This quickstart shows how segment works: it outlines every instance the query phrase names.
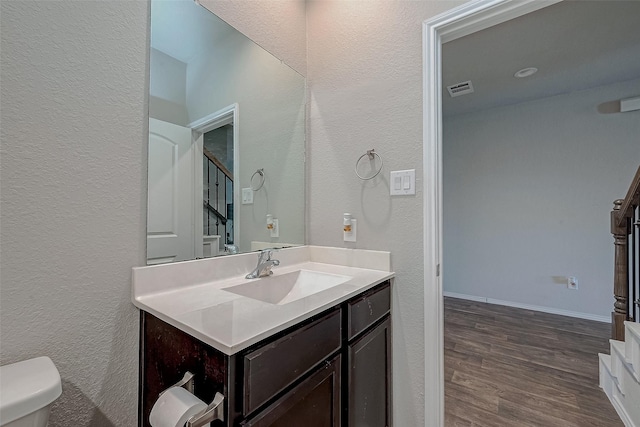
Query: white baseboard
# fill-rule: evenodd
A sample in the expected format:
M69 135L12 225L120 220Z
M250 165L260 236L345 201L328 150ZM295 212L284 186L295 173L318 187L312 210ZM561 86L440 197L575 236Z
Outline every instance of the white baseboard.
M617 396L609 396L607 395L614 408L625 426L626 427L636 427L636 425L633 421L628 414L626 410L619 400Z
M608 316L604 316L587 313L577 312L555 308L527 304L516 302L501 300L485 297L448 292L444 291L443 294L445 297L449 297L486 303L513 307L548 313L561 315L606 323L611 323L611 318Z

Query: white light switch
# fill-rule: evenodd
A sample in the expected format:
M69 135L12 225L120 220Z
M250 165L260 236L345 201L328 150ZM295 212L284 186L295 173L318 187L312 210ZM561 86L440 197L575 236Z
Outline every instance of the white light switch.
M398 176L396 176L393 181L393 185L395 190L401 190L402 184L402 177Z
M412 170L391 171L390 176L390 182L393 183L389 193L392 195L415 195L415 169L410 169Z
M250 188L242 188L242 204L253 204L253 190Z

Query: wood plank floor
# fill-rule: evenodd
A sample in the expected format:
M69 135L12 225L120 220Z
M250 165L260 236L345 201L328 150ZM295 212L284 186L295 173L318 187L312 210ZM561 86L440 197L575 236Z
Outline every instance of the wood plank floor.
M528 426L561 427L624 426L599 385L598 352L609 353L610 324L502 306L450 298L444 298L445 311L444 336L445 348L445 426Z

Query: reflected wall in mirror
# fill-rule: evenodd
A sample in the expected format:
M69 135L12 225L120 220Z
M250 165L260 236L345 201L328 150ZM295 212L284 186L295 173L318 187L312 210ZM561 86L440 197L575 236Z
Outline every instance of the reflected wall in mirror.
M304 244L305 226L304 222L305 78L193 0L151 0L151 47L150 51L147 264L179 261L260 249Z

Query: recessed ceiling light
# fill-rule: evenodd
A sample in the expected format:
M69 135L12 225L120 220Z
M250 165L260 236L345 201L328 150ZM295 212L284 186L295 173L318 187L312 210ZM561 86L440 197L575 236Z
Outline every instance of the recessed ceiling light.
M527 67L529 68L525 68L518 71L514 74L514 77L519 78L523 78L528 77L534 74L538 71L538 69L534 67Z

